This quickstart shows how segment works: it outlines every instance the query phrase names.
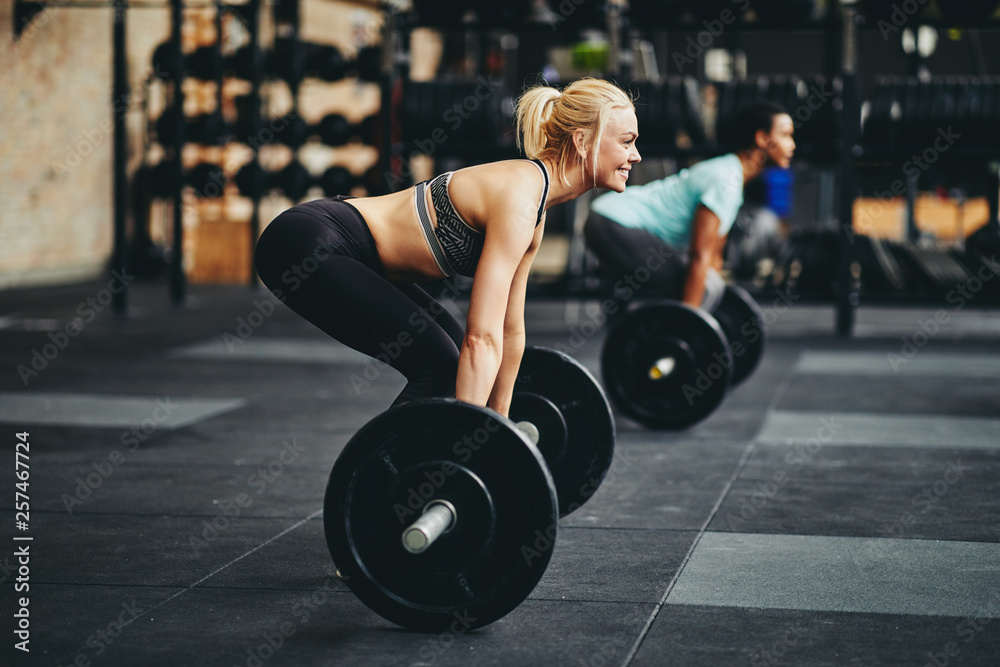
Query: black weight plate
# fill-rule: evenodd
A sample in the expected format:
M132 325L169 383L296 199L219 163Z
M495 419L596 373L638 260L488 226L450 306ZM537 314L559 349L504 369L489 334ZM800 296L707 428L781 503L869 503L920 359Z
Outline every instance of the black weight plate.
M715 410L724 398L731 380L732 360L724 335L717 321L703 312L674 301L661 301L643 305L629 312L609 333L602 351L602 370L605 386L612 400L621 411L649 428L672 430L682 429L701 421ZM654 371L657 361L667 358L675 360L672 371L664 366Z
M555 489L542 455L511 422L490 410L449 399L430 399L401 405L368 422L348 443L332 469L325 497L324 522L327 541L333 560L346 583L362 602L385 619L411 630L442 632L458 622L463 629L479 628L507 614L528 596L544 573L552 552L558 520ZM404 529L415 521L430 500L446 500L455 506L457 518L451 529L419 555L405 551L401 539Z
M758 305L748 293L740 287L729 285L726 289L719 305L713 313L727 339L733 359L733 372L730 386L737 386L752 374L762 358L765 344L765 336L763 315Z
M595 493L612 462L615 442L615 428L611 407L600 385L587 369L571 357L555 350L538 347L527 347L522 358L509 414L512 421L530 421L540 430L538 447L545 459L556 487L560 516L565 516L579 508Z

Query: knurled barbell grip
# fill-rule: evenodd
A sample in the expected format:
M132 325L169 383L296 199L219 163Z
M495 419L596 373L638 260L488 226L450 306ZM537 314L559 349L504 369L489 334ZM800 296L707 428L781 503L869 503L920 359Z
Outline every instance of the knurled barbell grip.
M421 517L402 532L402 544L407 551L413 554L422 553L442 535L453 527L457 520L457 513L454 506L450 502L442 500L434 500L427 505Z

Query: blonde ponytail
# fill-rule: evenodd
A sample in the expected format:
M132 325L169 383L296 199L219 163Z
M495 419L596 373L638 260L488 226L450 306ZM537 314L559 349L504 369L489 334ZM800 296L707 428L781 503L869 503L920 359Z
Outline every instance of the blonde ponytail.
M545 130L545 125L552 115L554 104L562 94L554 88L546 86L537 86L524 93L518 102L516 112L517 142L518 148L530 159L538 159L546 147L548 140Z
M517 140L519 149L530 159L553 159L559 166L559 178L569 186L566 169L577 149L573 141L574 130L583 130L586 155L579 156L589 158L592 175L596 181L598 166L598 146L611 113L616 108L635 109L632 100L622 89L611 83L600 79L584 78L573 82L561 91L549 86L537 86L524 92L517 103L516 114ZM585 177L583 160L580 161L581 175Z

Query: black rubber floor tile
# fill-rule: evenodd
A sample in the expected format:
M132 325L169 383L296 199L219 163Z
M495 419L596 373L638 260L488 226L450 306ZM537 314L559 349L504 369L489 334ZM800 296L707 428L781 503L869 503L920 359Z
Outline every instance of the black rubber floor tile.
M305 516L321 507L329 473L320 467L296 461L294 448L287 448L276 451L270 461L236 466L193 466L173 464L116 464L120 459L112 455L84 464L38 464L32 482L32 510L76 517L85 514L104 514L157 516L166 515L213 518L225 507L238 507L242 517L292 517Z
M205 585L209 587L286 590L306 590L315 586L317 581L325 581L336 569L327 547L322 516L318 516L301 524L293 530L246 556L232 566L217 573ZM329 587L342 592L350 590L338 579L331 581Z
M800 445L756 444L750 457L740 474L740 481L772 480L783 472L790 480L809 481L820 483L882 485L920 483L933 484L947 473L950 478L981 485L1000 484L1000 449L936 449L923 447L869 448L850 446L825 445L818 442Z
M688 551L695 537L695 532L676 531L581 529L564 527L560 529L550 564L538 586L531 595L532 599L589 601L594 602L658 602Z
M838 667L843 665L940 667L948 665L985 667L996 664L996 656L1000 654L1000 620L965 618L752 609L668 605L661 610L631 665L638 666L683 665L693 667L768 667L780 665L800 665L804 667Z
M311 590L293 591L194 588L125 628L97 660L92 649L87 654L97 664L140 664L152 666L199 665L211 667L332 664L339 665L447 665L590 664L592 660L621 661L638 635L653 605L636 605L527 601L502 620L469 632L458 617L454 631L437 634L414 633L396 627L367 610L352 594L334 591L328 581L322 581ZM95 629L90 624L75 635L84 638Z
M789 390L783 397L778 407L783 410L824 411L835 405L838 412L856 412L898 414L938 414L956 416L971 416L994 417L1000 412L1000 393L996 389L996 377L896 377L828 375L798 375L792 380Z
M156 607L181 592L181 588L142 586L47 585L32 581L29 592L30 634L27 654L15 649L7 637L0 647L0 663L7 665L33 665L114 664L106 660L116 646L160 615ZM2 608L6 629L12 627L5 622L16 612L14 596L4 596Z
M745 447L742 443L730 441L706 441L688 437L659 441L664 436L642 433L638 439L635 434L624 434L619 437L614 459L607 475L595 494L584 506L563 520L568 526L692 530L702 526L736 468ZM658 440L650 444L649 437Z
M95 514L31 513L31 531L35 552L32 562L33 582L68 585L140 585L182 587L191 585L231 562L246 555L298 523L301 519L265 519L236 516L236 509L229 508L230 516L220 507L213 517L136 516ZM5 513L10 519L9 525L13 525L12 513Z
M792 533L806 535L832 535L862 537L893 537L990 542L1000 542L1000 495L997 482L981 482L965 481L955 468L941 468L936 480L883 485L831 484L803 481L780 482L775 479L734 484L711 524L710 530L763 533Z

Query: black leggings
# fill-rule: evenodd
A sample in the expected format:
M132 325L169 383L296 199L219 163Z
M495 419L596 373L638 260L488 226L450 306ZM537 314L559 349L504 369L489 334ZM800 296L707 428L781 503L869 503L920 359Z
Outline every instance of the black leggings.
M613 284L616 292L642 290L642 295L666 297L677 299L681 298L687 274L688 264L686 255L646 230L627 228L592 211L585 224L584 231L587 246L598 258L609 282Z
M645 229L625 227L592 211L585 224L584 233L588 248L598 257L604 270L614 298L620 301L628 301L636 293L640 298L663 297L678 300L682 299L690 265L686 251L680 251ZM701 307L712 313L720 303L726 282L712 269L707 277Z
M459 352L464 333L462 325L437 301L415 284L394 284L386 278L370 229L361 214L341 197L304 203L282 213L267 226L256 245L255 264L260 278L272 293L298 314L340 342L398 370L408 382L392 405L422 398L454 396ZM379 381L376 373L359 374L350 381L359 395L370 381Z

